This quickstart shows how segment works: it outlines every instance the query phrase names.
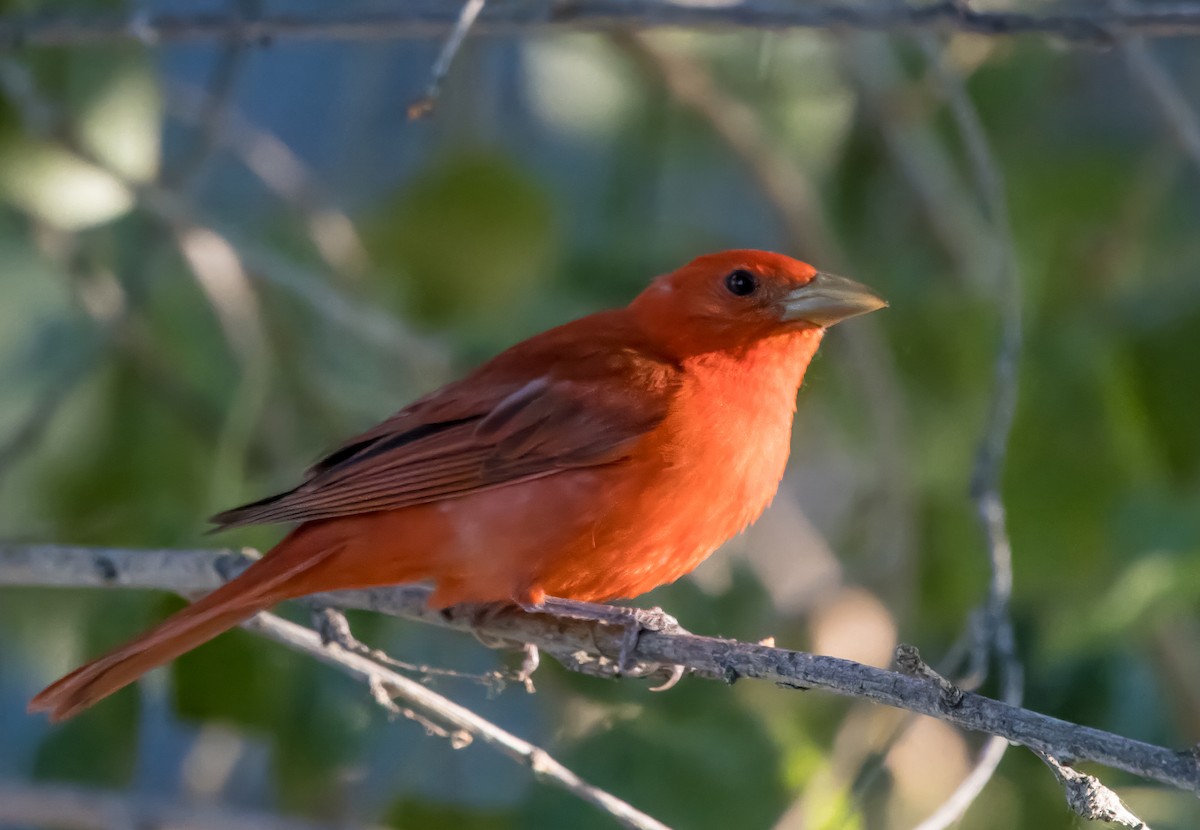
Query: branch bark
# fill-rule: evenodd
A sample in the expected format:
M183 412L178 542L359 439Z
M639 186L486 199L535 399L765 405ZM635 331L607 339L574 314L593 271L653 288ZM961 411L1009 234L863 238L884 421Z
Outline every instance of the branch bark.
M820 0L804 3L768 0L730 4L695 4L650 0L573 0L569 2L532 4L515 0L497 0L481 15L473 30L480 34L505 35L550 30L603 31L673 27L700 29L813 29L896 31L931 30L964 32L983 36L1046 35L1071 43L1110 45L1120 36L1183 37L1200 35L1200 2L1180 2L1127 9L1108 8L1100 4L1062 5L1049 12L1031 13L1004 10L974 11L959 0L911 3ZM455 29L460 6L431 0L417 0L375 12L345 12L310 15L266 14L251 18L232 12L178 14L141 12L130 13L10 15L0 19L0 47L51 46L137 42L154 45L166 42L239 39L260 44L276 39L365 40L444 37Z
M639 639L633 655L643 673L661 665L682 665L698 676L733 682L741 677L765 680L789 689L818 689L934 717L968 730L998 736L1054 758L1094 762L1196 794L1200 775L1197 758L1190 750L1175 751L1058 719L975 694L964 694L956 705L949 705L937 683L837 658L697 635L645 632ZM237 575L255 559L248 552L228 550L141 550L43 545L0 544L0 585L58 587L118 587L160 589L178 592L206 591ZM430 590L422 585L316 595L305 600L312 605L372 610L513 643L532 643L571 668L612 669L621 648L622 630L587 621L527 614L515 608L497 613L478 626L470 609L431 611L424 604Z
M263 812L230 809L214 805L194 805L158 797L111 792L88 787L0 780L0 827L52 827L70 830L112 830L116 828L137 828L141 830L334 830L335 825L320 824ZM338 830L356 830L357 825L337 824Z
M1064 788L1068 805L1072 811L1086 820L1106 822L1135 830L1150 830L1147 824L1130 811L1117 795L1092 776L1074 770L1062 764L1054 757L1038 753L1043 762L1047 765Z

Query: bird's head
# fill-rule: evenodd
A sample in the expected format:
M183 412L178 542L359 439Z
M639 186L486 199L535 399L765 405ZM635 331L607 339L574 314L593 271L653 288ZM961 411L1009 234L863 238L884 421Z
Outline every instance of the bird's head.
M770 337L791 332L806 331L817 333L843 320L883 308L888 303L864 285L846 278L821 272L808 264L780 254L754 250L732 250L701 256L676 271L660 276L630 304L642 325L689 353L743 348Z

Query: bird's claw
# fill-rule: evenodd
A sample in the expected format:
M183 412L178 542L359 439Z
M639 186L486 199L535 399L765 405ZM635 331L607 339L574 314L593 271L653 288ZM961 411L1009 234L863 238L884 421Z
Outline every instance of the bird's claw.
M493 649L505 648L511 646L512 642L504 638L489 634L482 630L490 624L502 613L511 607L508 603L500 602L489 602L463 606L467 611L470 622L470 633L484 646Z
M666 633L688 633L675 618L657 607L647 609L602 605L548 597L537 608L527 609L533 612L598 622L608 625L619 626L622 630L616 662L616 674L631 674L638 666L635 654L643 632ZM664 691L674 686L685 672L684 666L672 665L666 681L653 690Z
M650 688L649 691L654 692L664 692L674 687L682 678L686 672L686 667L679 664L674 664L669 666L669 674L663 682Z
M626 674L633 670L637 662L634 655L643 633L648 631L658 633L688 633L679 625L678 620L658 607L646 609L620 607L621 615L620 623L624 629L618 654L617 669L619 673ZM685 667L676 665L671 667L671 677L653 691L664 691L675 685L682 676Z
M523 655L520 667L512 676L515 681L522 684L528 694L532 694L536 692L533 682L532 677L540 664L540 652L539 647L531 643L527 643L522 646Z
M321 639L322 645L327 646L335 644L348 651L353 651L365 647L353 635L347 619L344 613L338 609L326 606L312 608L311 619L314 628Z
M631 674L637 667L638 663L634 655L644 632L687 633L679 624L675 618L663 612L661 608L655 607L647 610L639 609L628 609L631 613L624 619L624 632L621 639L617 663L617 674ZM682 678L686 672L686 667L679 664L669 664L655 667L652 673L658 673L666 668L667 676L663 682L649 689L653 692L664 692L674 687Z

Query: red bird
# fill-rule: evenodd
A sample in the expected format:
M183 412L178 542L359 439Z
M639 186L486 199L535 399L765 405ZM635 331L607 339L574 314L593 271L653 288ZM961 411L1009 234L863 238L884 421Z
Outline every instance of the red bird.
M129 643L63 677L33 698L29 711L48 711L54 721L72 716L144 674L282 600L319 592L431 580L436 586L430 604L512 602L534 609L548 596L594 602L633 597L680 578L759 516L774 496L787 461L797 390L827 326L887 305L868 288L785 256L750 249L705 255L653 282L625 308L593 314L520 342L464 377L419 400L320 460L297 488L214 516L219 527L294 521L301 524L243 574Z

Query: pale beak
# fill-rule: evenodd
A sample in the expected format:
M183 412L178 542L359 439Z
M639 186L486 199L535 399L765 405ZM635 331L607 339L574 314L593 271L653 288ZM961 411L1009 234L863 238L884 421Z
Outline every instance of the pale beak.
M888 303L866 286L845 277L819 272L811 281L789 293L783 302L785 320L806 322L821 327L828 327L848 318L868 313L886 307Z

